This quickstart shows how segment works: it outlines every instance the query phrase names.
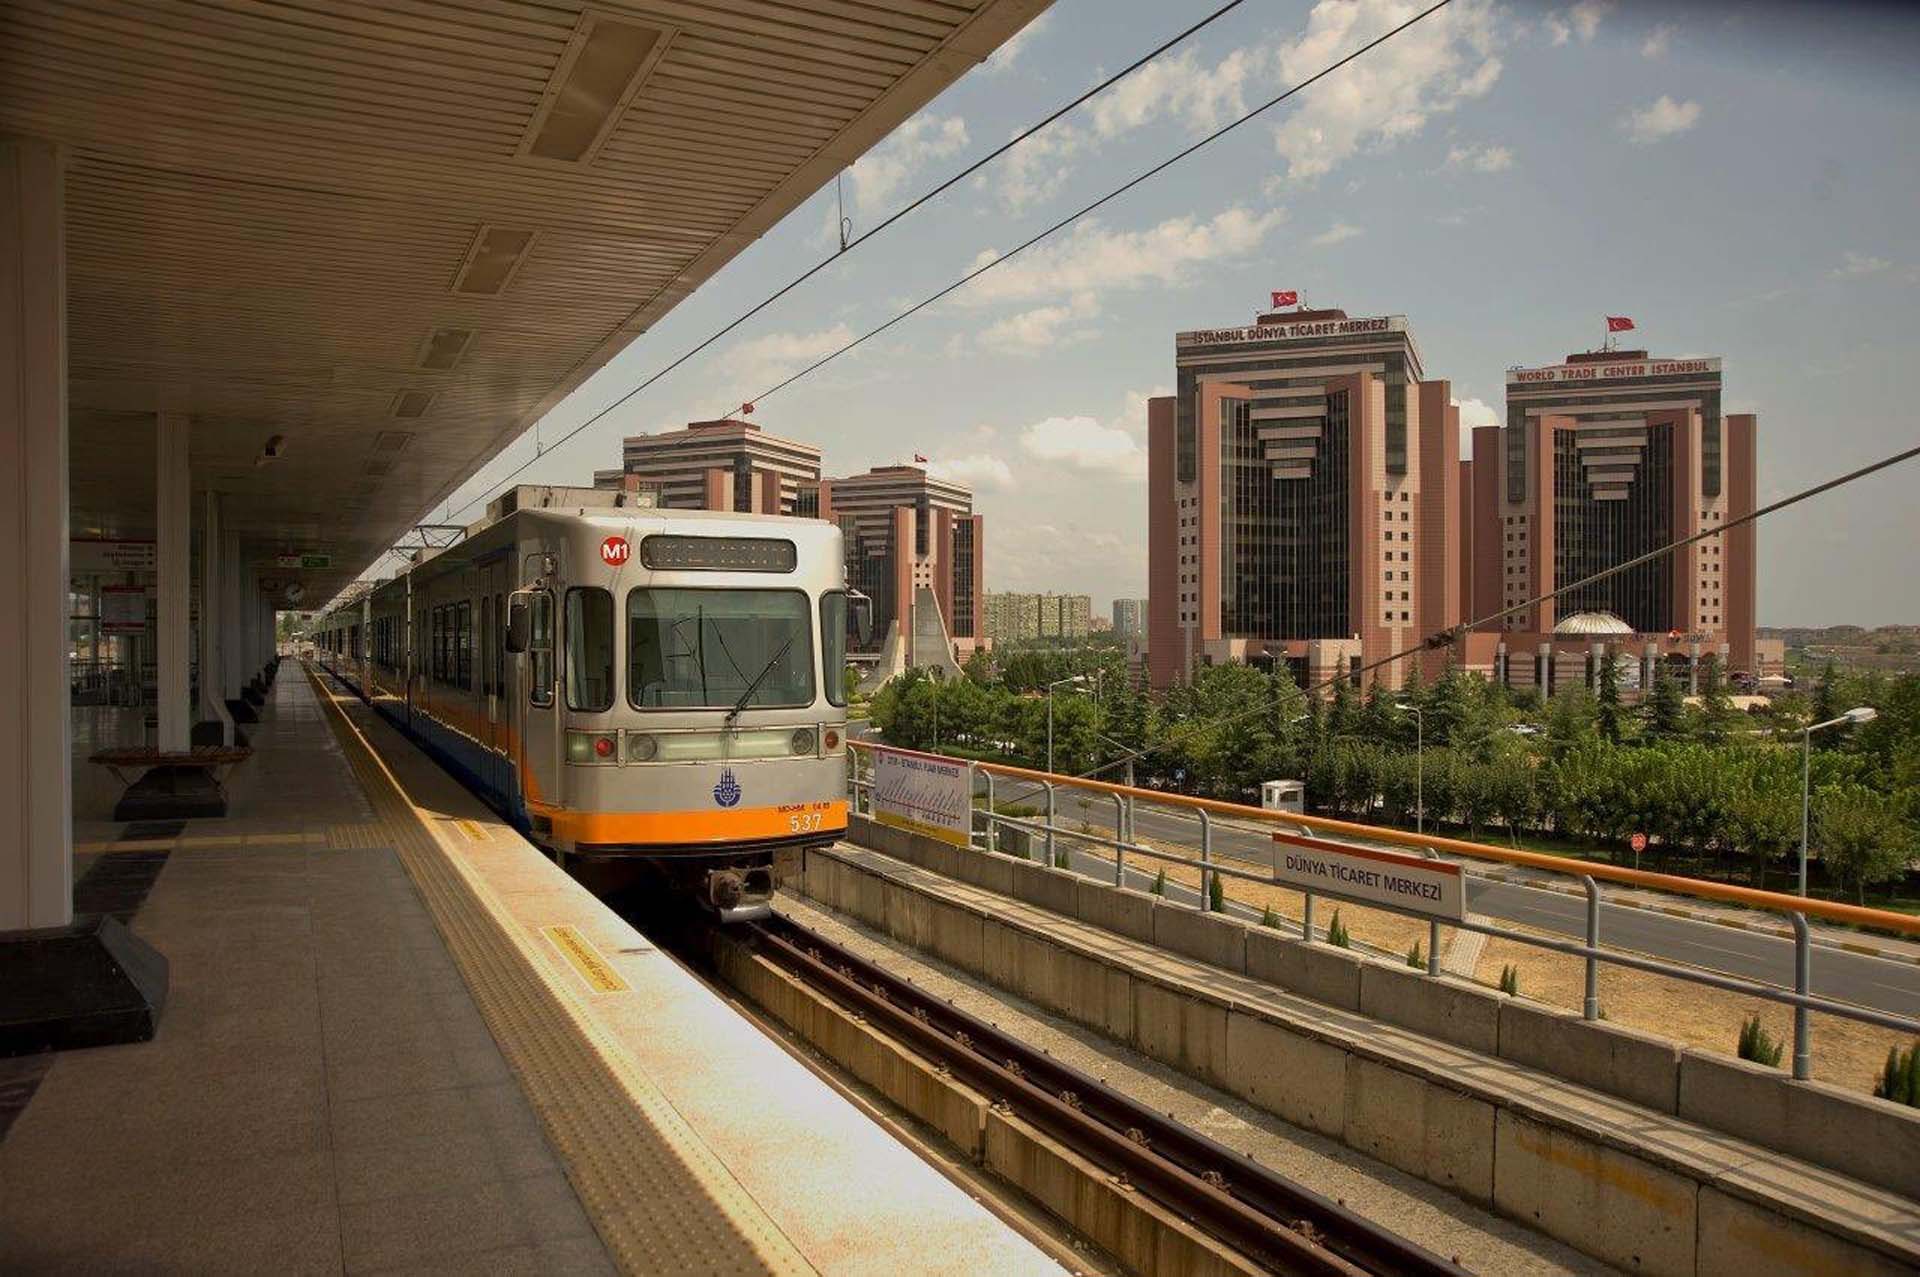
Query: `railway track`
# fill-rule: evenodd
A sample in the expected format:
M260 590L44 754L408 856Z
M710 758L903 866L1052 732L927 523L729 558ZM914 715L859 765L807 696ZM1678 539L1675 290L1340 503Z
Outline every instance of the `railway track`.
M790 975L871 1023L1086 1159L1269 1271L1305 1275L1403 1274L1460 1277L1468 1271L1111 1088L1101 1082L897 977L830 940L777 915L742 929L758 952Z

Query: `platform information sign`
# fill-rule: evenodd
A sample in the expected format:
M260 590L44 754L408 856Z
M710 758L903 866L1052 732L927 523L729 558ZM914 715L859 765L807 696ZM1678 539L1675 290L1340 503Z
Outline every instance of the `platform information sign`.
M1424 916L1460 921L1465 918L1464 879L1460 864L1406 853L1340 843L1293 834L1275 833L1274 881L1301 889L1362 904L1374 904Z
M147 624L147 589L143 586L102 586L100 592L99 610L101 633L106 634L139 634L145 632Z
M877 746L873 748L873 805L876 818L882 824L919 833L958 846L970 845L971 789L967 765L963 762L938 756Z

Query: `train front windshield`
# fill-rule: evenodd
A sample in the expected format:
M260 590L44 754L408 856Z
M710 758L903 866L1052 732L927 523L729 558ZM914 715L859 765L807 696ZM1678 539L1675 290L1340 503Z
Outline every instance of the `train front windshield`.
M795 707L811 705L815 699L811 609L806 593L795 590L636 588L628 594L628 697L638 709L714 708L732 709L745 698L744 707Z

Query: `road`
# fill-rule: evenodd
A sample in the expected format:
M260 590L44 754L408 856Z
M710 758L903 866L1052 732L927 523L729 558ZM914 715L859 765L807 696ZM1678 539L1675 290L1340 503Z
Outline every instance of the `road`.
M1788 939L1658 913L1634 906L1602 904L1600 929L1603 945L1788 988L1792 988L1794 947ZM1920 1017L1920 967L1817 945L1812 954L1812 991L1819 995L1899 1015ZM1467 879L1469 912L1582 940L1585 932L1585 900L1550 890L1474 877ZM1135 836L1157 844L1198 849L1198 822L1169 810L1135 805ZM1215 822L1212 843L1216 854L1270 864L1273 844L1268 836ZM1083 811L1077 802L1061 802L1057 809L1076 825L1083 820L1105 833L1114 831L1112 801L1096 797ZM995 801L1044 806L1044 794L1037 788L996 784ZM1111 875L1111 860L1077 853L1075 869L1095 875ZM1193 903L1195 893L1169 883L1168 896Z

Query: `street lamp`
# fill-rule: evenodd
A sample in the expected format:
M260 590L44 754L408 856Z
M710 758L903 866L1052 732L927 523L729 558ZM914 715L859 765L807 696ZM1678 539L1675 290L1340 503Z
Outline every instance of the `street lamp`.
M1053 736L1053 692L1055 687L1069 685L1084 685L1088 682L1086 674L1078 674L1046 684L1047 714L1047 762L1046 771L1051 775L1054 765Z
M1409 701L1400 701L1398 707L1412 712L1416 718L1416 834L1423 834L1424 828L1423 757L1424 739L1424 712L1419 706Z
M1812 733L1839 725L1865 723L1877 718L1877 710L1871 707L1856 707L1831 720L1812 724L1802 729L1803 751L1802 831L1799 852L1798 879L1798 894L1804 897L1808 894L1808 850L1810 815L1810 744Z

